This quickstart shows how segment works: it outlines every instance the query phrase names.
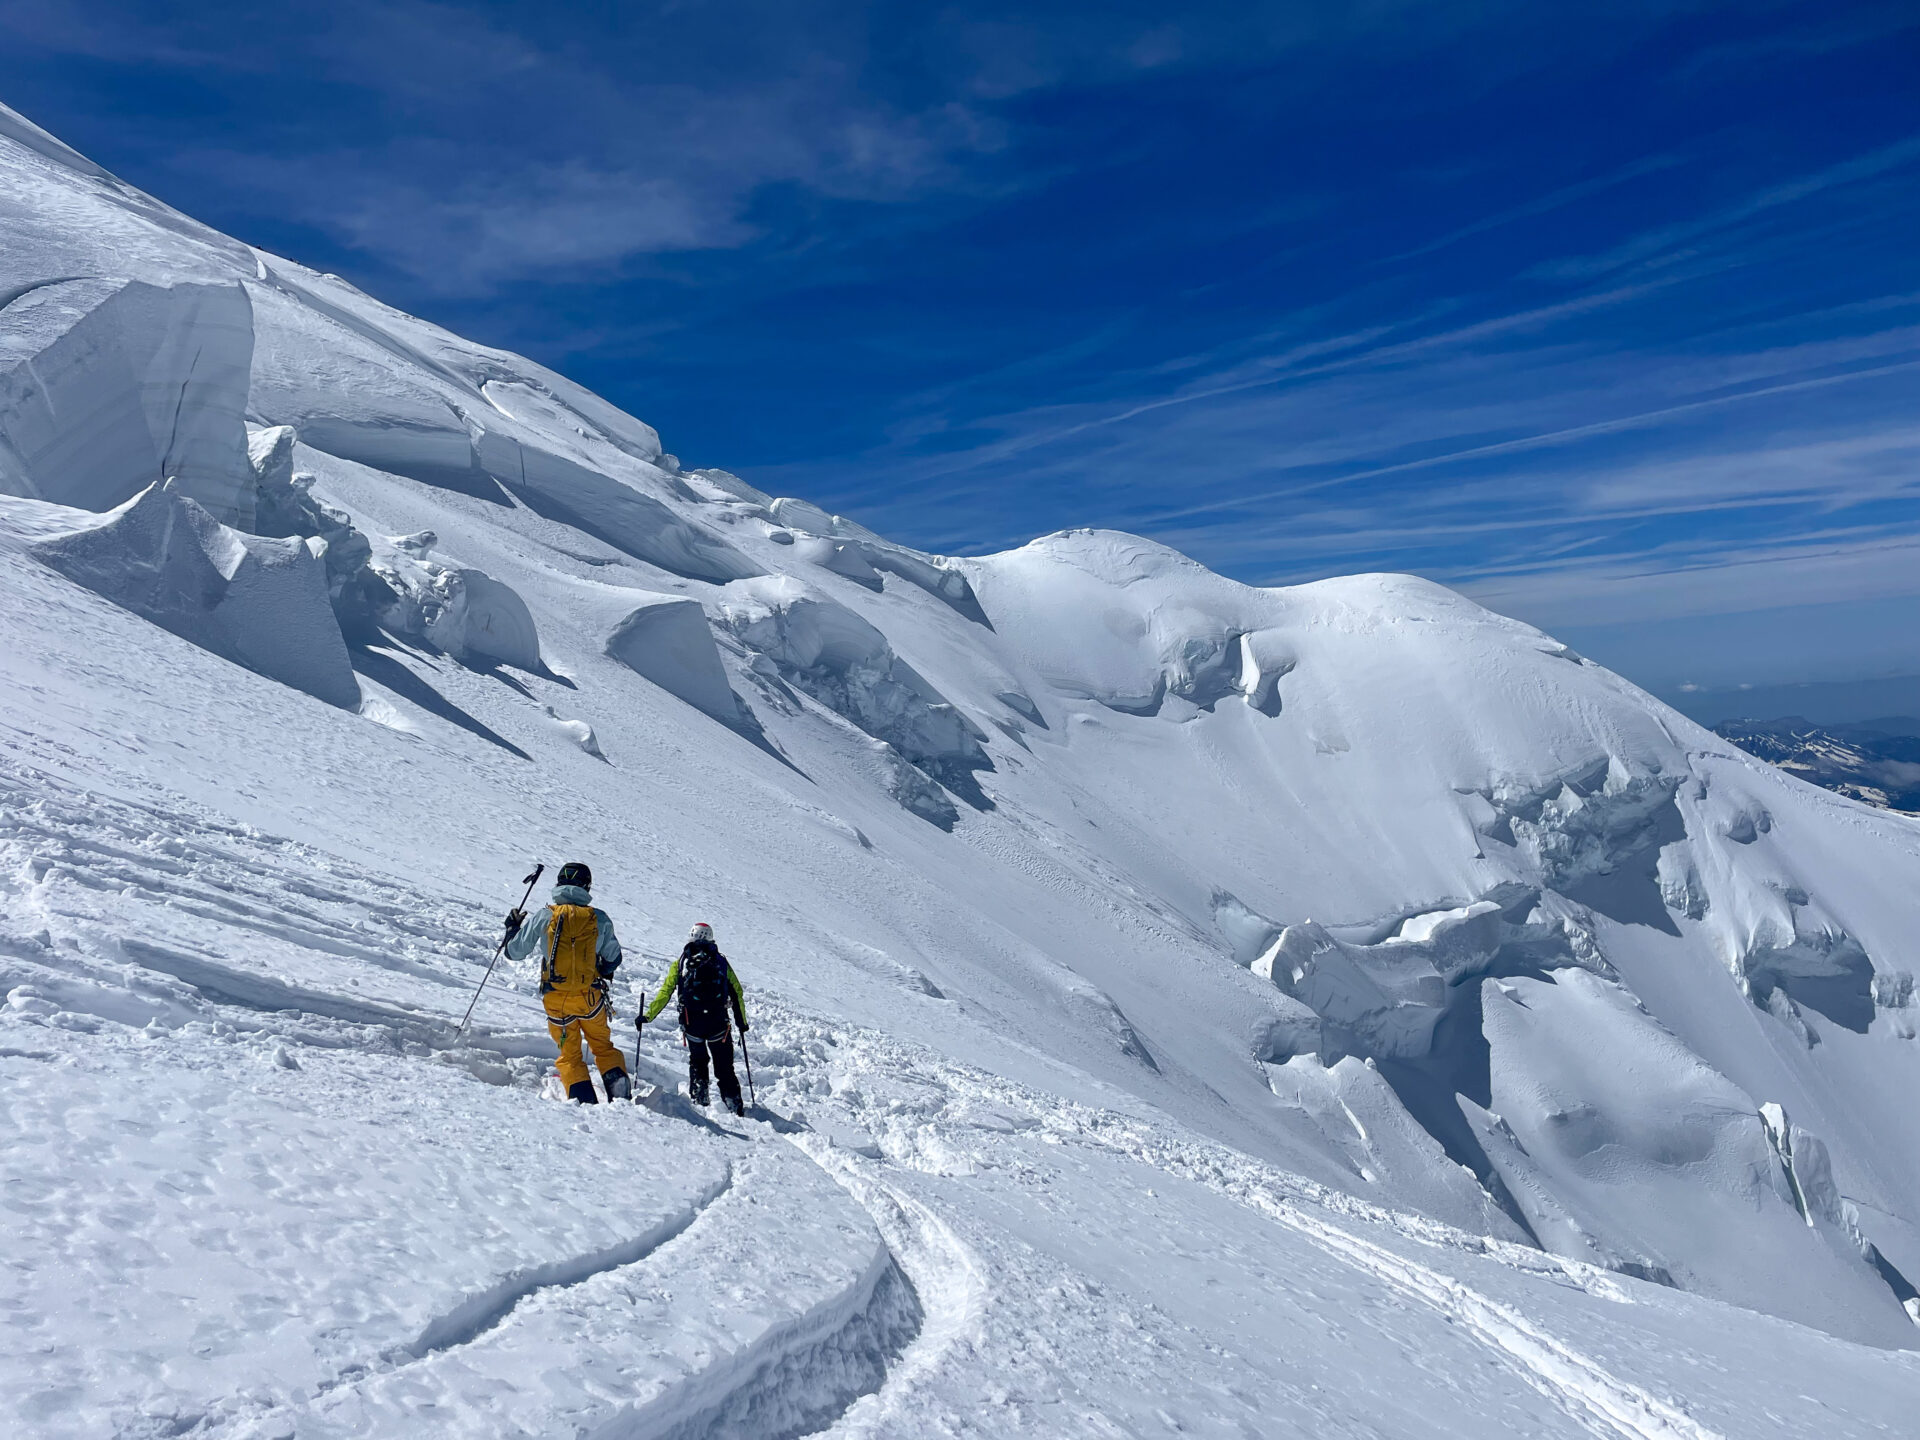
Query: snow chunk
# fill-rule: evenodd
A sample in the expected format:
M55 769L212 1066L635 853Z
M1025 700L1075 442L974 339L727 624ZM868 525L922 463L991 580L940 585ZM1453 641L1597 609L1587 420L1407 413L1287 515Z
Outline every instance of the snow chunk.
M1349 1047L1377 1056L1415 1058L1431 1052L1434 1027L1446 1009L1446 982L1424 946L1405 942L1366 946L1340 941L1312 920L1288 927L1253 963L1252 971L1308 1005L1347 1040Z
M1303 1003L1320 1018L1327 1041L1335 1047L1372 1057L1415 1060L1433 1053L1435 1027L1455 1001L1455 988L1465 977L1521 967L1530 969L1605 963L1586 953L1589 947L1568 916L1541 902L1540 890L1510 882L1465 905L1417 913L1401 921L1396 932L1370 944L1339 938L1312 920L1284 928L1251 963L1252 972ZM1216 897L1214 918L1224 929L1233 912ZM1247 924L1261 919L1246 912L1242 940L1259 932Z
M1711 900L1690 845L1686 842L1677 842L1662 847L1659 852L1656 873L1662 899L1667 907L1694 920L1704 919L1711 907Z
M517 592L478 569L445 564L425 557L394 552L375 563L374 569L396 597L380 614L381 622L395 631L425 639L456 659L498 661L529 672L541 670L538 632L529 608Z
M548 519L572 526L630 555L678 575L718 584L759 575L759 568L722 537L676 513L668 504L634 485L538 446L488 429L476 437L478 463L532 509Z
M820 536L859 540L877 540L881 538L872 531L844 517L832 515L810 502L789 497L781 497L771 501L768 508L772 519L782 526Z
M875 590L882 589L883 582L863 547L856 543L834 540L815 535L802 535L793 542L793 553L795 557Z
M682 478L695 491L710 499L737 501L764 507L773 504L772 497L730 472L715 468L700 468L685 473Z
M395 592L370 569L372 546L346 513L315 500L310 491L316 477L293 469L297 432L287 425L250 430L247 451L255 483L253 532L269 537L315 537L322 541L330 601L344 624L359 625L396 600Z
M768 539L794 547L795 556L875 590L884 588L880 572L892 573L934 596L973 622L992 628L967 577L956 565L886 541L865 527L803 501L783 497L769 504L765 513L785 530L770 532Z
M731 689L704 612L698 601L683 597L649 594L613 628L606 642L605 653L672 694L721 721L732 724L739 716L739 705Z
M588 754L602 760L606 758L599 744L593 727L588 722L561 717L552 705L542 706L549 727L562 737L577 745Z
M1503 1213L1469 1171L1451 1162L1438 1144L1411 1115L1372 1062L1348 1055L1330 1066L1311 1055L1299 1055L1283 1065L1266 1066L1270 1088L1281 1103L1304 1114L1347 1168L1372 1188L1413 1202L1422 1212L1468 1231L1525 1244L1525 1233Z
M0 491L96 511L116 508L158 480L176 480L178 495L195 500L219 521L251 529L253 484L247 461L244 422L254 337L249 297L238 284L161 284L103 278L55 282L37 287L5 307L6 325L0 332Z
M1864 1034L1875 1016L1875 976L1870 958L1854 937L1831 928L1800 926L1777 943L1757 942L1738 957L1737 969L1754 1001L1766 1007L1777 993L1814 1009L1839 1025Z
M781 676L949 785L969 785L971 770L992 768L976 728L893 650L884 635L867 621L836 601L815 594L789 576L733 586L721 622L749 649L775 663Z
M882 740L870 740L871 757L877 767L880 787L905 809L944 830L952 830L958 821L958 812L946 790L920 768L903 757L894 746Z
M103 525L32 546L32 553L71 580L207 650L334 705L356 707L361 696L328 595L324 564L313 548L300 540L254 537L226 527L172 484L151 487L109 515Z
M1633 773L1616 757L1606 756L1552 781L1547 787L1532 792L1495 790L1489 797L1500 817L1488 833L1516 846L1535 861L1546 884L1565 891L1595 877L1612 874L1620 860L1656 845L1677 820L1671 807L1679 781L1675 776Z
M1212 909L1215 926L1227 941L1236 963L1249 967L1271 947L1283 928L1246 905L1230 892L1216 891L1212 898Z
M1278 715L1282 707L1277 684L1298 664L1293 641L1283 631L1261 630L1241 634L1238 639L1238 672L1234 684L1251 707L1270 716Z
M1397 935L1383 943L1458 947L1472 951L1476 955L1488 953L1497 942L1497 919L1502 907L1492 900L1480 900L1463 907L1413 916L1403 922Z

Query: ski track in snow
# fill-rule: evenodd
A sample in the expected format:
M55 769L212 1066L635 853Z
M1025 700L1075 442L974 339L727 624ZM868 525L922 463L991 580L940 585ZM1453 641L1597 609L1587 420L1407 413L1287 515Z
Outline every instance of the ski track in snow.
M1301 1181L1234 1152L1152 1134L1137 1120L1060 1104L986 1074L965 1072L931 1055L915 1055L901 1067L930 1072L948 1087L986 1092L996 1102L1024 1107L1056 1136L1149 1164L1212 1189L1287 1227L1346 1264L1463 1327L1522 1380L1565 1411L1584 1430L1605 1440L1725 1440L1716 1432L1643 1388L1621 1379L1525 1317L1465 1284L1305 1211L1304 1206L1324 1201L1361 1218L1385 1224L1419 1242L1471 1250L1529 1273L1557 1270L1597 1294L1610 1295L1617 1287L1587 1266L1560 1263L1541 1253L1455 1232L1423 1217L1387 1211ZM916 1381L939 1362L940 1355L978 1336L992 1286L976 1260L933 1210L883 1179L884 1166L856 1156L817 1135L800 1135L794 1142L839 1179L866 1207L899 1253L915 1257L906 1267L925 1293L937 1296L926 1331L867 1409L851 1412L842 1434L870 1434L882 1417L903 1411ZM907 1151L887 1157L911 1166L936 1129L940 1145L970 1149L965 1133L938 1123L924 1127ZM900 1048L884 1036L842 1033L838 1045L872 1054ZM885 1115L863 1116L882 1135L888 1131Z
M65 965L60 1000L86 1007L74 986L130 985L160 1012L183 1001L251 1012L241 1025L293 1034L305 1043L382 1046L406 1053L436 1052L493 1080L505 1078L488 1063L545 1059L550 1045L532 997L524 999L527 1029L503 1032L478 1020L456 1039L451 1014L484 973L489 953L471 940L480 902L393 903L391 880L299 842L199 816L186 808L83 791L27 766L0 761L0 890L18 916L34 916L42 933L66 932L86 954ZM116 906L127 902L157 909L160 922L141 929L100 921ZM494 1007L517 986L512 972L497 966L488 988ZM62 884L99 898L98 908L48 898ZM394 979L391 989L364 993L384 973ZM127 1018L123 996L104 1018ZM343 979L347 993L327 985Z
M608 1249L574 1257L509 1277L433 1321L409 1350L412 1360L423 1360L436 1353L473 1342L508 1320L518 1304L542 1290L572 1288L605 1271L637 1264L670 1241L680 1236L730 1190L735 1180L735 1167L730 1162L721 1181L700 1195L690 1208L639 1236Z
M605 1440L690 1440L703 1436L782 1440L823 1429L885 1380L890 1362L919 1327L918 1298L884 1244L840 1286L809 1297L730 1346L727 1308L740 1302L706 1277L714 1254L744 1268L759 1257L731 1243L760 1207L781 1194L773 1177L754 1182L752 1152L692 1209L628 1244L513 1280L438 1320L413 1354L344 1386L280 1416L249 1418L238 1434L273 1434L287 1424L298 1437L390 1432L397 1420L412 1434L485 1434L484 1423L471 1414L437 1418L419 1406L423 1395L458 1394L467 1373L505 1377L540 1351L564 1343L575 1316L624 1312L644 1305L663 1286L691 1290L669 1314L674 1329L701 1337L684 1355L649 1342L649 1329L628 1315L625 1333L602 1339L621 1377L611 1383L604 1377L572 1417L579 1433ZM423 1372L459 1366L446 1381Z
M199 821L178 812L73 789L40 772L0 768L0 841L28 852L27 877L37 881L57 865L76 885L154 902L189 915L307 950L394 970L444 986L462 989L465 980L413 957L424 946L443 956L471 956L473 947L448 943L445 937L469 932L448 909L428 904L399 905L378 898L389 884L303 845L238 826ZM327 885L310 878L317 872L339 883Z
M922 1315L921 1330L889 1370L884 1384L850 1408L835 1433L850 1437L881 1434L885 1424L906 1416L918 1386L951 1356L979 1340L991 1286L984 1265L933 1210L876 1175L877 1166L862 1162L818 1135L802 1134L791 1137L795 1145L850 1194L872 1217L918 1297Z
M1597 1434L1628 1440L1724 1440L1719 1435L1639 1387L1618 1378L1511 1310L1460 1282L1290 1207L1259 1203L1261 1211L1318 1242L1323 1248L1446 1316L1468 1326L1478 1338L1510 1360L1520 1374Z

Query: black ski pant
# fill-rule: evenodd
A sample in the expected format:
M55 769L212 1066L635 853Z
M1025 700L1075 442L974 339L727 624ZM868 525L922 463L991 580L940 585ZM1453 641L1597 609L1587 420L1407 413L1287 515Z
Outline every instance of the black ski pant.
M710 1039L696 1039L690 1035L686 1037L689 1059L689 1087L691 1096L696 1103L707 1104L709 1097L709 1060L716 1076L722 1099L730 1106L737 1107L741 1099L741 1086L734 1066L732 1038L730 1032Z

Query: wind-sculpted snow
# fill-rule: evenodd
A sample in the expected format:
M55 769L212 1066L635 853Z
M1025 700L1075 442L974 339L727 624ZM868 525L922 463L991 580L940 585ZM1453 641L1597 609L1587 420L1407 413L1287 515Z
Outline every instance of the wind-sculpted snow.
M355 706L359 692L328 596L327 578L317 545L297 539L269 540L223 526L170 482L152 485L96 525L82 512L70 512L74 533L40 541L29 553L61 574L181 637L267 677L337 705Z
M1903 1434L1920 1399L1912 1277L1920 1276L1919 825L1813 789L1742 754L1541 633L1411 576L1359 576L1270 591L1234 584L1151 540L1079 530L986 558L927 556L720 469L682 466L651 428L530 361L461 340L325 276L206 231L0 111L0 361L47 368L99 435L71 433L29 385L0 407L0 1084L8 1097L0 1302L24 1343L0 1349L0 1407L36 1434L829 1434L1780 1437ZM532 860L590 862L628 955L611 1000L650 1105L567 1109L541 1099L552 1053L531 965L498 964L463 1034L454 1032ZM680 1050L630 1018L695 919L710 920L747 986L758 1113L740 1123L679 1098ZM226 476L232 524L189 497Z
M44 282L23 291L0 278L0 422L0 491L93 510L111 510L152 484L168 480L222 521L252 529L253 505L244 426L253 321L247 295L238 285L150 284L113 276Z
M731 690L701 604L684 596L636 595L623 596L623 601L636 606L613 627L607 638L606 653L650 681L723 723L735 723L739 717L739 705Z
M498 661L527 671L541 668L538 630L526 603L515 591L479 570L437 560L430 540L406 547L392 546L373 563L373 571L391 590L396 599L380 611L378 618L391 632L423 638L456 658Z
M775 672L889 747L909 764L941 780L960 794L977 796L972 771L992 768L978 729L895 652L879 629L836 600L812 593L791 577L743 583L730 589L723 623L750 651L773 665ZM896 779L895 794L914 808Z
M1761 1121L1760 1105L1686 1050L1614 983L1580 971L1565 971L1548 980L1483 981L1486 1027L1492 1050L1492 1100L1519 1148L1495 1161L1537 1235L1555 1251L1772 1311L1778 1294L1801 1294L1790 1310L1830 1332L1877 1344L1911 1343L1911 1322L1894 1295L1838 1224L1802 1213ZM1529 1208L1529 1197L1542 1188L1553 1198L1553 1212ZM1802 1154L1820 1147L1816 1138L1805 1137Z

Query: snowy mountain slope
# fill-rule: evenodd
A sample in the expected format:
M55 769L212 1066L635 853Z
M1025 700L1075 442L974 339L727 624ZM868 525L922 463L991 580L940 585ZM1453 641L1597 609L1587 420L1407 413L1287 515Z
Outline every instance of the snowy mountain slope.
M1251 591L1138 538L1080 531L974 561L924 556L718 471L683 471L650 429L530 362L464 343L312 272L210 233L89 166L8 113L0 116L0 573L3 1066L10 1095L10 1309L34 1339L0 1368L0 1387L42 1433L802 1433L1106 1433L1184 1427L1208 1433L1896 1434L1919 1392L1905 1276L1920 1275L1920 1134L1912 978L1920 830L1772 772L1536 632L1404 576ZM766 1121L721 1134L680 1110L563 1112L537 1099L549 1047L526 974L496 980L466 1038L451 1033L529 856L590 861L642 986L695 918L711 919L749 984ZM649 1032L654 1075L679 1061Z
M1734 720L1717 723L1713 731L1751 754L1813 783L1873 806L1913 813L1920 810L1920 722L1891 718L1892 730L1879 723L1816 726L1802 717L1794 716L1776 720Z

